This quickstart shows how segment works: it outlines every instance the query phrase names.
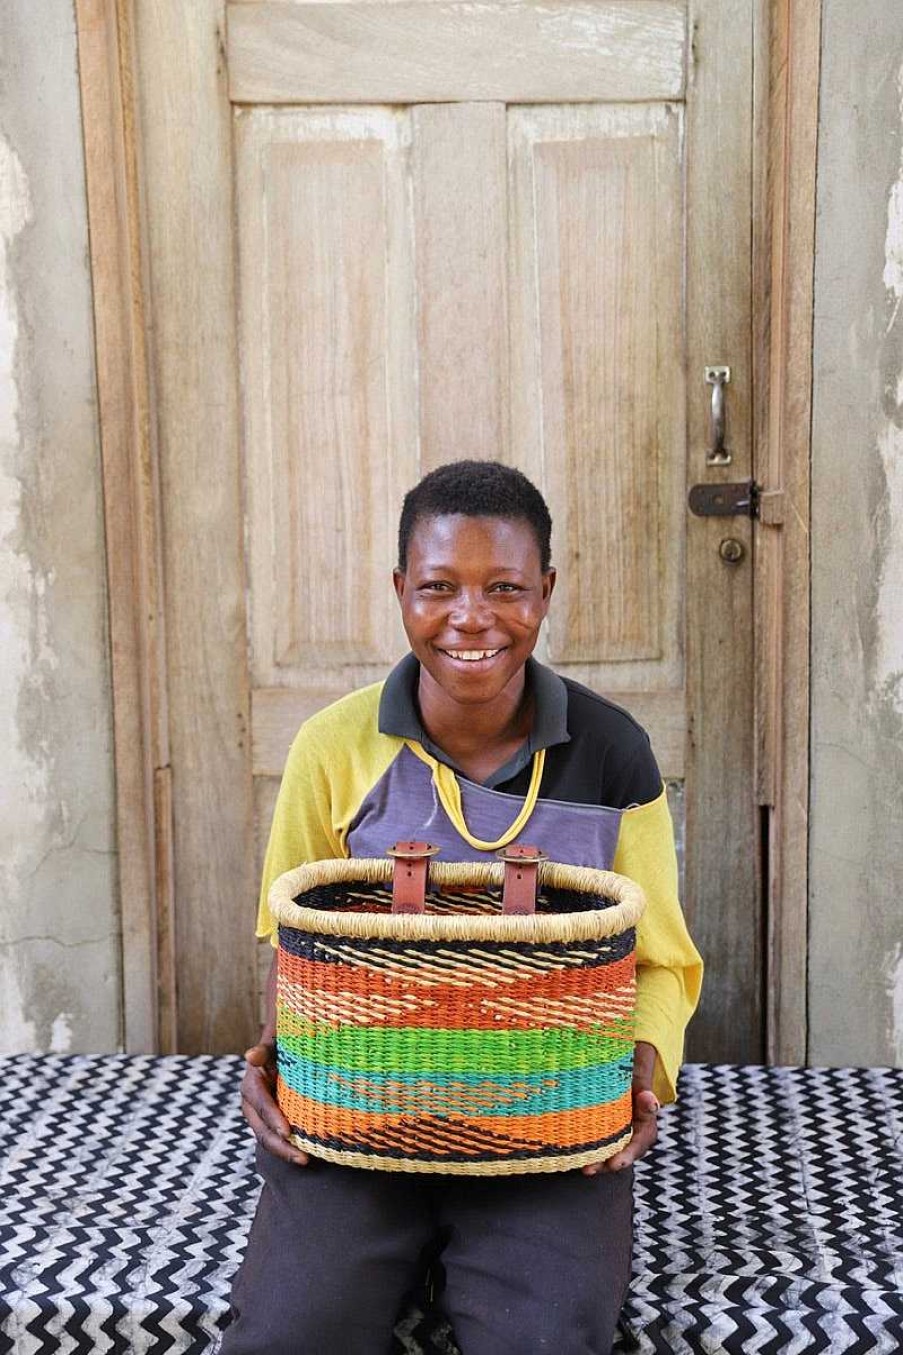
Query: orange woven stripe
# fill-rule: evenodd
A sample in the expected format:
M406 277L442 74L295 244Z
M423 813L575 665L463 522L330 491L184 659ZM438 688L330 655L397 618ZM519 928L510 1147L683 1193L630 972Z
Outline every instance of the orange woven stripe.
M601 1106L530 1116L481 1116L469 1121L475 1133L481 1131L504 1139L511 1137L567 1148L606 1138L619 1130L631 1117L631 1094L629 1089L617 1101ZM335 1137L355 1142L362 1138L370 1142L383 1131L415 1132L420 1121L409 1116L376 1114L325 1105L299 1095L279 1081L279 1103L288 1119L305 1132L315 1137Z
M630 1032L634 1003L634 985L629 983L618 992L593 992L554 1000L536 995L515 1002L504 989L493 995L481 990L476 999L466 991L433 989L429 1000L422 991L381 994L371 991L364 995L338 990L308 988L282 978L279 990L279 1032L290 1032L296 1019L331 1028L347 1026L414 1029L549 1030L554 1028L610 1033L613 1038L622 1039Z
M599 1004L605 1004L607 1016L627 1016L632 1005L635 963L632 955L605 967L549 971L493 987L409 985L380 971L341 964L322 964L284 954L280 958L280 977L300 991L283 988L288 1005L313 1019L360 1025L375 1024L402 1027L426 1027L449 1024L448 1017L438 1017L439 1010L462 1011L461 1025L477 1029L497 1028L503 1023L517 1029L532 1029L551 1024L586 1029L599 1023ZM544 1004L568 1004L559 1011L544 1010Z
M604 976L605 988L617 988L629 980L635 971L635 959L632 953L619 960L601 967L583 966L543 970L531 970L528 974L500 965L495 968L504 981L505 992L514 997L531 996L539 990L557 998L585 992L590 982L597 984ZM380 969L340 963L319 963L282 951L279 960L279 970L293 981L309 987L319 987L329 980L329 987L338 987L348 992L388 991L397 996L399 979ZM466 977L466 967L461 966L459 973ZM411 987L419 989L420 985L412 982Z
M346 938L325 938L321 944L333 955L333 961L323 961L323 968L362 972L369 984L370 976L379 975L413 989L440 987L456 987L473 990L483 987L492 990L501 984L511 988L518 982L532 984L558 973L579 972L586 968L586 958L574 947L563 958L547 952L541 957L518 954L512 949L510 955L500 958L491 947L473 946L466 959L449 954L434 956L419 954L416 947L394 953L376 943L356 943ZM286 973L307 962L282 950L280 961ZM625 961L613 963L634 963L629 955Z

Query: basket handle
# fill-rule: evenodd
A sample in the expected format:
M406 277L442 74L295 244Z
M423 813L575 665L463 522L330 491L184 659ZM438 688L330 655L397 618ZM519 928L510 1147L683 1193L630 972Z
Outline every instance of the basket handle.
M422 914L425 910L425 899L429 858L439 852L439 848L425 841L406 840L397 842L386 852L394 861L392 893L392 913ZM501 849L495 855L505 863L502 910L507 915L530 915L535 913L538 884L538 865L548 857L537 846L518 844Z
M439 852L440 848L424 841L398 841L386 853L394 859L392 907L392 913L422 914L425 910L425 898L429 857Z
M531 915L535 913L538 888L538 869L540 861L547 859L546 854L536 846L525 844L508 845L496 853L497 857L505 863L503 891L503 913L511 915Z

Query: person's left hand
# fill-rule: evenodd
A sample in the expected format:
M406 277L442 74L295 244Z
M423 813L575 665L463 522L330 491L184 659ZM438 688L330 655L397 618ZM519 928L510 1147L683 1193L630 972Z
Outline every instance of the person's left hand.
M589 1176L622 1170L644 1155L655 1142L657 1137L657 1119L661 1104L652 1089L652 1081L656 1055L655 1047L645 1042L636 1042L632 1084L633 1136L625 1147L603 1162L590 1164L582 1168L583 1175Z

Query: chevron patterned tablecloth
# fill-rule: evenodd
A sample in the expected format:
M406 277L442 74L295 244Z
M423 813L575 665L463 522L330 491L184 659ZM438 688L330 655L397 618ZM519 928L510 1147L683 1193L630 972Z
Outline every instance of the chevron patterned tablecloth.
M680 1103L663 1113L658 1149L638 1168L635 1272L617 1351L791 1355L801 1352L903 1352L903 1070L801 1069L689 1065L682 1074ZM240 1059L205 1057L0 1057L0 1353L134 1352L138 1355L195 1355L215 1351L227 1320L229 1284L241 1257L258 1189L252 1166L251 1139L237 1111ZM413 1308L398 1324L395 1355L450 1355L456 1348L442 1320Z

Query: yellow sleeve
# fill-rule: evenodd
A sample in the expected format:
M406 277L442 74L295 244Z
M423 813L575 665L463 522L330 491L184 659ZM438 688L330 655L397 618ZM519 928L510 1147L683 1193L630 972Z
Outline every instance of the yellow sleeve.
M403 740L378 733L378 708L382 682L356 691L316 714L300 728L289 751L274 812L261 881L256 933L259 938L269 937L274 948L278 943L277 928L268 905L269 888L278 876L306 862L347 857L346 836L367 792L373 787L403 746Z
M288 755L272 821L261 882L256 933L259 938L269 937L273 946L277 945L276 927L267 902L270 886L279 875L305 862L339 858L346 855L332 818L332 797L327 770L316 739L312 738L308 726L304 725L298 732Z
M662 1104L676 1100L677 1077L683 1057L685 1029L699 1001L704 964L687 930L678 895L678 873L672 820L664 789L656 801L624 811L612 869L640 883L646 895L647 908L637 927L637 953L636 1040L651 1043L657 1051L653 1088Z

